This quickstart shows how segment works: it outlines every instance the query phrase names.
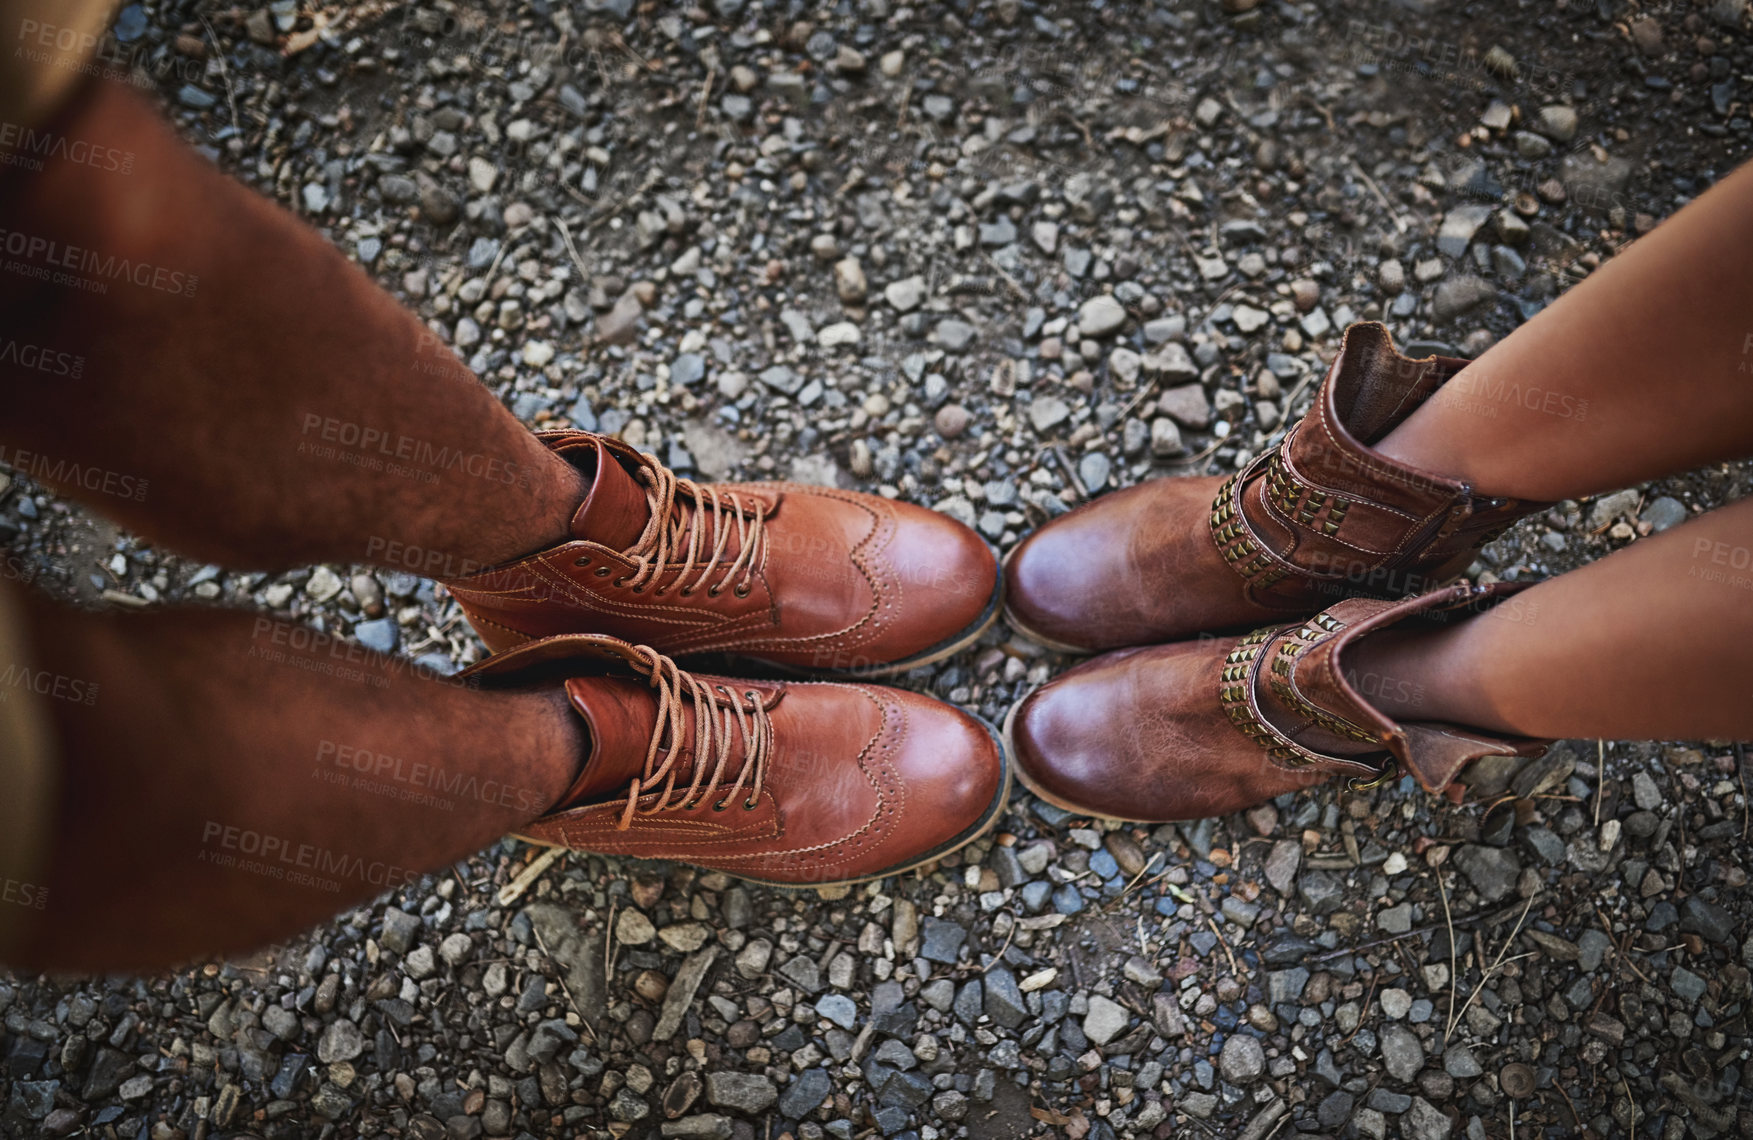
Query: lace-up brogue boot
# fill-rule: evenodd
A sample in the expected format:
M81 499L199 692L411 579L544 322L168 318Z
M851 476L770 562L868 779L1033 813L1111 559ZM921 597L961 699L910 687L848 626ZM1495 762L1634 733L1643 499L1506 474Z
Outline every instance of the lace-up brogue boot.
M582 718L590 749L571 788L549 812L520 830L531 841L595 852L684 862L771 884L820 886L872 880L928 863L974 840L992 826L1009 793L1009 765L996 733L982 722L942 702L908 691L860 683L747 681L690 673L653 649L602 636L566 635L530 642L469 669L485 685L563 682L571 707Z
M1360 787L1377 785L1405 771L1432 793L1442 792L1472 760L1489 755L1539 755L1549 743L1434 722L1394 721L1377 710L1364 693L1390 679L1358 675L1346 662L1348 648L1379 629L1456 620L1530 620L1515 585L1474 586L1460 583L1402 602L1362 598L1344 600L1302 622L1264 627L1244 637L1208 638L1105 654L1067 671L1027 696L1011 710L1004 727L1022 782L1044 800L1080 814L1139 821L1173 821L1224 815L1338 776Z
M944 658L971 643L998 615L1001 584L996 559L984 541L962 524L931 510L866 494L788 483L705 485L677 477L654 459L614 439L581 432L549 432L542 439L585 472L593 487L572 521L573 540L505 565L445 582L482 638L495 651L562 633L601 633L653 646L665 654L731 653L818 673L875 676L898 672Z
M1351 325L1307 415L1277 443L1230 477L1160 478L1105 496L1046 525L1013 550L1006 564L1006 614L1013 627L1045 645L1078 653L1172 641L1203 630L1222 630L1301 617L1348 596L1404 597L1429 590L1464 571L1477 549L1523 516L1551 504L1475 495L1468 483L1393 461L1371 447L1468 363L1451 357L1409 358L1397 353L1383 325Z

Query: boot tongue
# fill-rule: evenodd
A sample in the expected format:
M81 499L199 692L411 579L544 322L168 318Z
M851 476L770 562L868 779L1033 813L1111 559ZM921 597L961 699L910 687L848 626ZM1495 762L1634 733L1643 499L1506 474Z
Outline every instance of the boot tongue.
M591 449L569 457L583 470L589 473L588 457L594 449L594 480L590 491L570 523L573 537L598 543L620 552L633 547L643 533L650 517L644 487L601 442L592 440Z
M631 781L642 776L657 716L657 693L645 682L629 678L592 676L568 679L565 686L572 708L584 719L590 738L590 751L576 781L554 810L625 796ZM680 766L679 777L689 774L684 766Z

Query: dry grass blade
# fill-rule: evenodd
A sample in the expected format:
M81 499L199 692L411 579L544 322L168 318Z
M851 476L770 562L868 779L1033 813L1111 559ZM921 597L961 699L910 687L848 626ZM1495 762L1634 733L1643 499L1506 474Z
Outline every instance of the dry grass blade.
M1517 937L1537 895L1531 895L1513 929L1490 966L1482 974L1480 981L1458 1013L1453 1014L1445 1030L1445 1040L1451 1038L1457 1024L1494 974L1504 964L1505 956ZM1451 942L1451 960L1453 964L1453 946Z
M1213 917L1208 915L1205 920L1223 948L1227 958L1233 975L1239 978L1243 975L1237 961L1228 943L1224 938Z
M513 880L498 892L496 899L499 906L507 906L521 898L551 865L566 854L567 849L559 847L550 847L544 851L518 874Z
M1458 994L1458 981L1456 939L1452 916L1442 873L1438 869L1436 877L1447 932L1450 957L1450 991L1449 1010L1444 1044L1446 1049L1449 1034L1456 1023L1455 1005Z
M600 1037L580 1009L566 982L563 969L557 969L555 977L575 1015L590 1034L593 1042L600 1041ZM532 924L531 930L543 955L552 963L555 959L546 946L539 929Z

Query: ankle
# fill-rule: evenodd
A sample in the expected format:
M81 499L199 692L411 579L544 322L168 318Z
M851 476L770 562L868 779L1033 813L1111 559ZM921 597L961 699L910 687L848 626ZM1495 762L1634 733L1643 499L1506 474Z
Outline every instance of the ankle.
M1543 501L1558 497L1544 492L1550 489L1530 485L1525 473L1506 467L1513 462L1501 444L1511 429L1497 418L1497 407L1474 397L1484 384L1475 361L1452 376L1423 403L1371 447L1388 459L1465 482L1480 497Z
M1340 667L1348 683L1374 708L1396 722L1441 722L1479 729L1493 728L1493 718L1482 697L1473 660L1466 650L1463 624L1437 628L1385 629L1370 634L1348 647Z

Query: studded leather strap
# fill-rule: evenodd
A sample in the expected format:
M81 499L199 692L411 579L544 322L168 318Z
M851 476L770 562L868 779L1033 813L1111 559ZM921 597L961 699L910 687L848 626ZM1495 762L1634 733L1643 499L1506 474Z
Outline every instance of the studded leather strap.
M1295 568L1267 550L1254 533L1242 509L1241 494L1258 468L1278 453L1274 448L1225 480L1214 499L1209 519L1209 526L1218 551L1232 569L1252 587L1264 589L1286 578Z
M1271 658L1269 690L1296 714L1337 735L1363 743L1380 744L1376 735L1308 702L1288 682L1296 657L1310 646L1342 630L1345 624L1322 612L1305 623L1265 627L1242 638L1224 660L1219 693L1224 712L1234 726L1258 745L1274 763L1291 768L1319 767L1369 773L1376 769L1366 762L1316 752L1300 744L1275 726L1264 714L1259 705L1257 685L1264 659Z

